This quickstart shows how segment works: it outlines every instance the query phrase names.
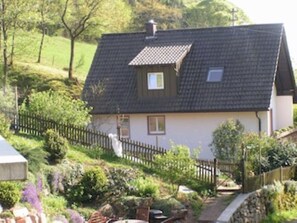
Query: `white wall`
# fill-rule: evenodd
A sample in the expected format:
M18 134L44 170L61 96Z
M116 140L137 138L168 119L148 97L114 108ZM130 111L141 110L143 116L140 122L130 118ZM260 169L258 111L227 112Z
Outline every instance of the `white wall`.
M273 111L273 130L277 130L279 129L288 127L293 125L293 97L291 96L277 96L276 88L274 86L271 102L271 107Z
M205 159L212 159L213 155L208 146L212 140L212 132L223 122L230 118L238 119L245 127L246 131L258 132L258 121L255 112L224 112L220 113L187 113L165 114L166 135L148 135L147 122L147 115L159 115L157 114L130 114L130 138L139 141L168 148L170 147L170 140L177 144L183 144L189 146L192 150L199 147L201 148L199 157ZM110 130L106 132L116 133L116 116L109 116L109 119L105 116L96 116L96 121L99 117L102 120L108 120L108 124L101 124L100 129L102 131ZM268 126L268 112L259 112L262 124L262 131L267 132Z

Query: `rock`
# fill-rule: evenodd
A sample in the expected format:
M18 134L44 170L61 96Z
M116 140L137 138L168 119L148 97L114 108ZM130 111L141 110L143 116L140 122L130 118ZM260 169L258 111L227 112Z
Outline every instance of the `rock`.
M99 209L99 213L100 212L105 216L110 218L114 218L112 217L116 216L116 214L114 208L109 204L107 204L103 206Z
M26 217L29 213L28 209L24 207L22 208L14 208L12 211L15 218L22 218Z
M40 213L39 216L39 222L37 223L47 223L47 221L46 217L44 213Z

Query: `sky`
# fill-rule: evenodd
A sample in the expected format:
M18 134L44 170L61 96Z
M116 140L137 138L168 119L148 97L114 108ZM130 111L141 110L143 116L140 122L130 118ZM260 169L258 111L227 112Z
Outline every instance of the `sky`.
M290 54L292 62L293 67L297 69L297 10L296 5L297 1L293 0L228 0L243 10L251 20L254 24L273 23L284 23L285 30Z

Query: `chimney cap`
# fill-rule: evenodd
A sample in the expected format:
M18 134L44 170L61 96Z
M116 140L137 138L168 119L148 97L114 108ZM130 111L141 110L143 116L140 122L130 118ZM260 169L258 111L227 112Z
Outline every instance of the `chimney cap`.
M151 24L156 24L156 22L152 19L151 19L147 22Z

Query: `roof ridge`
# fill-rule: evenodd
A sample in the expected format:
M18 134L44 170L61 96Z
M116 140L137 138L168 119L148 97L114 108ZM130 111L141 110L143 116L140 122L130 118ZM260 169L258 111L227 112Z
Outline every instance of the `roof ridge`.
M263 23L259 24L251 24L232 26L224 26L206 27L197 28L191 27L175 29L157 30L157 33L164 32L168 32L185 31L189 31L206 30L215 29L213 30L226 29L232 29L236 28L237 29L242 28L257 27L264 26L281 25L283 28L284 24L285 23ZM113 33L107 33L101 35L103 36L113 36L130 35L141 34L141 35L145 34L145 31L136 31L134 32Z

